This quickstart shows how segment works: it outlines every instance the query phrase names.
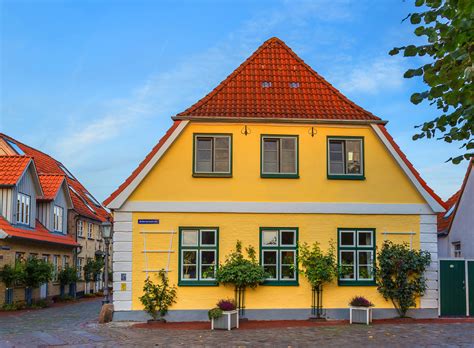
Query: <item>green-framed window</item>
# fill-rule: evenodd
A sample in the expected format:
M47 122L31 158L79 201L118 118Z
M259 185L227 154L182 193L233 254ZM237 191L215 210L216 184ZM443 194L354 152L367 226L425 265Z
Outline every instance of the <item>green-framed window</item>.
M193 176L198 177L228 177L232 176L232 134L194 134L193 147Z
M260 263L264 269L270 276L264 283L266 285L298 285L297 258L298 232L298 228L292 227L262 227L260 230Z
M266 178L299 178L298 149L298 135L261 135L261 177Z
M179 227L179 278L178 285L183 286L188 286L217 285L215 278L215 274L218 263L218 247L219 229L216 227Z
M375 285L375 251L376 245L375 234L375 229L371 228L338 228L338 255L339 277L339 285Z
M327 174L329 179L350 179L361 180L365 179L364 166L364 137L327 137Z

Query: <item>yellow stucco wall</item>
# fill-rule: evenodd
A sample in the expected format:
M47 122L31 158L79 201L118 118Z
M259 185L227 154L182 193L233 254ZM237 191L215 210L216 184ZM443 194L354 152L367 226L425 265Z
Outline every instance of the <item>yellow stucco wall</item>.
M413 239L413 248L419 248L419 215L374 215L370 216L350 215L292 214L227 214L195 213L184 214L174 213L133 213L133 250L132 271L133 275L132 296L132 309L143 309L138 298L142 293L143 283L146 277L145 269L159 269L167 267L168 254L143 254L145 235L147 249L169 249L170 235L139 234L143 231L178 231L179 226L219 226L219 262L224 261L225 257L234 247L237 239L241 240L244 246L251 244L259 251L259 227L285 226L299 228L299 241L311 243L318 241L325 249L332 238L337 243L337 228L376 228L376 243L379 248L384 240L383 232L411 231L418 233ZM310 287L305 279L300 275L299 286L261 286L254 290L248 290L246 298L246 307L250 309L281 308L308 308L311 304L311 294ZM178 287L177 302L171 309L210 309L220 298L233 298L232 288L222 286L216 287ZM346 308L349 300L356 295L366 296L379 308L392 308L391 304L383 299L378 293L375 286L339 286L335 282L324 287L324 308ZM169 278L171 283L178 284L178 234L173 237ZM137 219L160 219L160 225L138 225ZM410 242L410 236L399 236L398 241Z
M132 194L127 201L214 201L333 202L408 203L425 203L423 198L408 179L374 132L369 126L348 127L326 126L316 126L317 134L313 138L309 133L311 125L265 124L248 124L252 133L246 136L241 133L244 124L190 123L161 159ZM233 178L192 178L193 133L233 133ZM276 134L299 135L299 179L278 179L260 178L260 134ZM365 180L328 180L326 168L326 136L363 136L365 152Z

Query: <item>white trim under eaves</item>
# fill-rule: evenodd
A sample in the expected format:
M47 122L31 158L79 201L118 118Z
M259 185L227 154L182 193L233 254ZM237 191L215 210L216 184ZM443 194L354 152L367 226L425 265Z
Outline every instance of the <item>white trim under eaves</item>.
M311 202L183 202L157 201L153 202L141 201L129 202L124 203L119 211L134 212L176 212L199 213L244 213L311 214L367 214L406 215L432 214L433 212L428 204L382 204L360 203L333 203Z
M180 123L169 137L151 159L132 181L122 192L107 205L107 208L112 209L119 209L124 203L141 182L151 170L176 139L178 137L189 122L190 121L185 120L180 122Z
M438 203L425 189L397 152L392 145L385 135L380 129L378 125L372 124L371 125L372 128L387 148L391 154L416 188L430 206L433 212L437 213L445 211L445 208Z

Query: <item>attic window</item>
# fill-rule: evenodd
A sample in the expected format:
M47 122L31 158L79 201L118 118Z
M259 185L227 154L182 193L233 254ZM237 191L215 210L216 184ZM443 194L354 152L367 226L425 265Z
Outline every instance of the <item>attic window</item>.
M58 163L58 165L60 168L68 177L69 178L73 180L77 180L75 178L69 170L64 167L61 163Z
M298 82L290 82L289 84L290 88L298 88L300 87L300 83Z
M268 88L272 86L272 83L268 81L263 81L265 82L262 82L261 86L264 88Z
M445 213L444 217L445 219L449 217L451 215L452 215L453 212L455 208L456 204L453 204L451 208Z
M13 141L9 139L4 138L4 139L8 144L17 154L18 155L25 155L25 154L17 144Z
M89 193L87 192L85 192L85 194L89 200L93 202L97 207L101 207L100 203Z
M88 203L73 187L69 185L69 189L76 194L76 195L83 203L89 210L95 214L97 214L96 212Z

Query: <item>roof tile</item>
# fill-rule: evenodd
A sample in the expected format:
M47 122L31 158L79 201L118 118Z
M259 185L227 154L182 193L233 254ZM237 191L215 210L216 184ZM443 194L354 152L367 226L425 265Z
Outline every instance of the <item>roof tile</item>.
M31 158L26 156L0 156L0 186L12 186L16 184L24 172L27 166L31 160Z

